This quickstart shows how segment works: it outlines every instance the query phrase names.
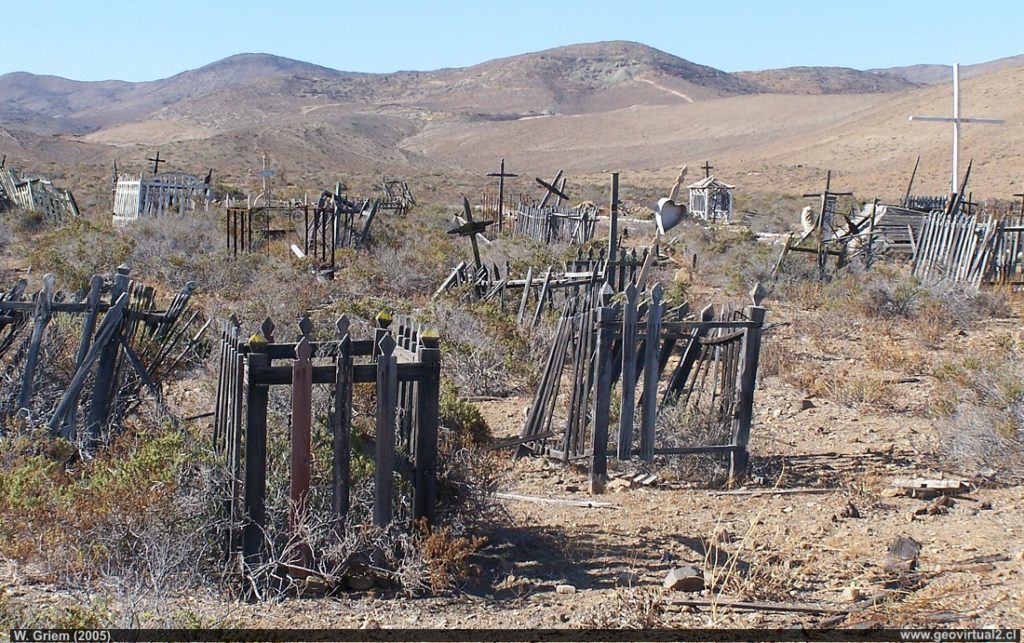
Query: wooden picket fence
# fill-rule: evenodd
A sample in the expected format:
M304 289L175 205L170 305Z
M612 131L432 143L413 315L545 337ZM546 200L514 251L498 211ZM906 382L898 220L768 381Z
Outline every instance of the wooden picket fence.
M209 322L203 323L193 335L188 334L199 321L199 312L186 313L194 287L190 282L163 310L156 308L154 289L130 278L127 265L117 268L112 284L107 284L101 275L92 276L89 289L68 295L55 289L56 279L51 275L44 276L42 289L27 299L24 279L0 297L0 359L4 359L7 374L18 373L16 391L0 399L0 418L20 415L28 419L50 417L47 425L51 434L73 440L84 437L90 449L102 439L107 428L142 403L139 394L143 387L164 411L160 382L178 368L195 351ZM60 348L46 344L56 322L62 329L80 322L79 339L72 363L74 368L67 382L38 377L44 360L61 360Z
M689 319L687 305L665 312L660 284L643 294L630 282L623 301L613 301L610 285L589 290L580 298L567 301L544 372L520 436L519 455L531 454L544 455L566 462L589 458L592 490L599 491L606 477L613 395L618 384L619 416L615 456L626 461L637 455L648 463L657 455L722 454L730 456L730 477L741 477L746 471L754 392L765 309L751 305L741 313L725 313L717 321L710 306L701 311L698 319ZM658 447L655 423L661 411L681 404L698 421L724 429L731 437L729 443ZM568 383L568 395L559 396L564 382Z
M528 268L525 277L512 277L510 266L506 263L503 272L496 263L489 267L483 265L477 273L463 261L459 263L435 294L435 298L445 292L463 285L473 284L468 296L483 300L498 299L503 312L507 305L518 300L517 320L520 325L529 324L536 327L546 306L548 310L561 305L567 300L579 297L582 292L604 282L627 284L638 279L642 273L647 274L654 262L657 246L640 250L620 248L616 258L609 260L605 249L578 250L575 258L567 261L563 271L550 266L544 271ZM556 301L556 293L562 293L561 301Z
M986 285L1024 285L1024 266L1021 261L1024 250L1024 216L1020 214L998 218L992 214L987 215L958 213L953 215L933 211L927 218L915 246L913 273L920 280L943 280L968 283L977 288Z
M313 341L313 324L306 316L299 324L300 339L296 342L275 342L273 321L267 319L256 334L248 338L234 318L221 326L219 373L214 414L214 445L230 469L230 511L232 525L242 524L240 543L245 560L254 564L263 556L266 521L267 425L269 386L287 386L292 390L290 495L293 511L291 530L294 537L299 530L293 515L303 515L310 492L311 470L312 394L314 385L331 386L332 400L329 427L332 438L332 470L331 489L333 518L341 524L350 509L352 404L353 386L362 383L375 384L377 405L374 465L374 524L384 527L393 521L396 472L408 476L411 482L413 519L434 522L437 493L437 444L439 424L440 352L437 334L402 320L394 334L389 329L390 317L381 315L372 340L355 340L350 334L348 317L338 319L332 341ZM233 550L239 543L237 532L231 540Z
M515 236L525 236L542 243L563 242L581 245L587 242L594 236L597 220L597 208L589 205L572 208L556 206L539 207L521 202L516 209L514 225L512 229Z

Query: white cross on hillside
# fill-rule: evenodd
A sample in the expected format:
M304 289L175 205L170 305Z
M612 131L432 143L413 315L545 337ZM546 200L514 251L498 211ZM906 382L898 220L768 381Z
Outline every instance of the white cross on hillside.
M951 193L956 191L959 174L959 150L960 128L961 123L994 124L1002 124L1006 121L1001 119L961 117L959 85L959 63L954 63L952 70L953 76L953 117L929 116L909 116L910 121L953 122L952 163L950 189Z

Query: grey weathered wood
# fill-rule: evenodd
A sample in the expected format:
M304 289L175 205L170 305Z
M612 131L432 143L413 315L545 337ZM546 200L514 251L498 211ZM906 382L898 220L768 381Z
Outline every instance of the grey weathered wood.
M441 358L438 339L435 333L428 333L421 336L421 344L418 350L418 360L424 364L428 373L425 377L419 380L416 403L415 462L413 506L414 519L425 519L429 525L436 522L437 472L438 461L437 446L440 420L439 402L441 371Z
M635 396L637 379L636 372L635 350L636 346L638 313L637 308L637 290L635 284L631 284L625 289L626 298L623 308L621 363L621 380L622 386L618 438L618 459L629 460L631 455L635 409Z
M661 285L657 284L652 291L652 301L648 311L648 319L645 340L645 349L643 369L643 392L641 402L641 419L640 458L646 462L653 461L654 456L657 408L658 364L658 348L662 315L662 292Z
M517 317L517 323L522 325L524 320L531 284L532 286L532 265L528 270L522 297Z
M746 474L749 458L747 450L752 420L753 402L760 351L762 330L758 327L746 330L742 343L742 364L738 385L736 409L734 424L733 445L739 448L732 453L730 463L730 479L738 479ZM763 323L766 311L763 307L750 306L744 311L747 318L754 322Z
M395 424L395 414L397 402L397 360L393 355L395 343L390 334L385 334L379 342L380 353L377 362L377 408L376 415L377 427L376 436L374 524L380 527L388 525L393 519Z
M249 380L246 384L246 418L244 507L245 519L242 537L242 551L246 563L253 566L259 563L264 541L264 531L266 524L266 502L267 416L269 393L268 387ZM250 348L255 350L249 354L249 366L269 366L269 359L266 354L259 352L260 344L251 344Z
M87 420L87 433L90 444L94 444L98 441L100 433L108 418L109 407L115 384L116 365L119 345L114 339L115 335L111 334L110 338L103 347L96 372ZM112 301L117 300L123 294L127 294L129 290L129 270L126 265L122 265L117 268L111 297ZM121 323L127 318L123 315ZM126 300L126 306L130 303Z
M591 443L592 453L590 467L590 485L592 493L602 493L607 479L607 450L611 396L612 345L614 333L613 325L616 309L606 306L598 309L597 317L598 327L597 332L598 336L595 354L596 374L596 387L593 404Z
M21 391L19 397L19 408L30 411L32 394L34 385L35 371L37 365L43 337L46 328L51 318L51 307L53 302L55 279L52 274L46 274L43 279L43 288L37 298L34 319L33 331L24 365Z

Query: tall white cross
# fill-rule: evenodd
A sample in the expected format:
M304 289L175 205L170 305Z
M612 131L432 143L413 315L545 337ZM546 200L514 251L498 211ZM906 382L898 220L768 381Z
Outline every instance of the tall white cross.
M910 121L953 122L952 161L952 167L950 189L951 193L956 191L959 174L959 143L961 127L961 123L996 124L1002 124L1006 121L1000 119L960 117L959 63L954 63L952 70L953 76L953 118L936 116L909 116Z

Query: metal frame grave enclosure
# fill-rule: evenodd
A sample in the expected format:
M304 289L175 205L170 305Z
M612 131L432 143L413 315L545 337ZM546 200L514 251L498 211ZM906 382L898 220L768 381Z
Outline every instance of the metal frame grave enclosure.
M312 396L314 385L331 386L333 400L329 421L332 438L332 514L340 526L350 509L352 404L353 386L362 383L375 383L377 403L374 466L374 525L385 526L394 520L395 472L411 479L413 519L434 523L437 491L437 445L439 425L440 367L439 339L435 333L401 321L394 336L389 328L391 316L381 313L372 340L356 340L351 337L347 315L336 321L333 341L313 341L313 325L307 315L299 323L300 339L296 342L275 342L273 321L266 319L259 331L246 341L236 319L222 323L219 373L214 418L214 445L230 468L230 513L233 525L244 519L240 548L246 561L254 564L263 556L263 530L267 523L266 504L269 387L288 386L292 390L290 496L293 509L291 532L297 537L296 514L303 515L310 491L311 469ZM231 550L237 549L240 534L232 533Z

